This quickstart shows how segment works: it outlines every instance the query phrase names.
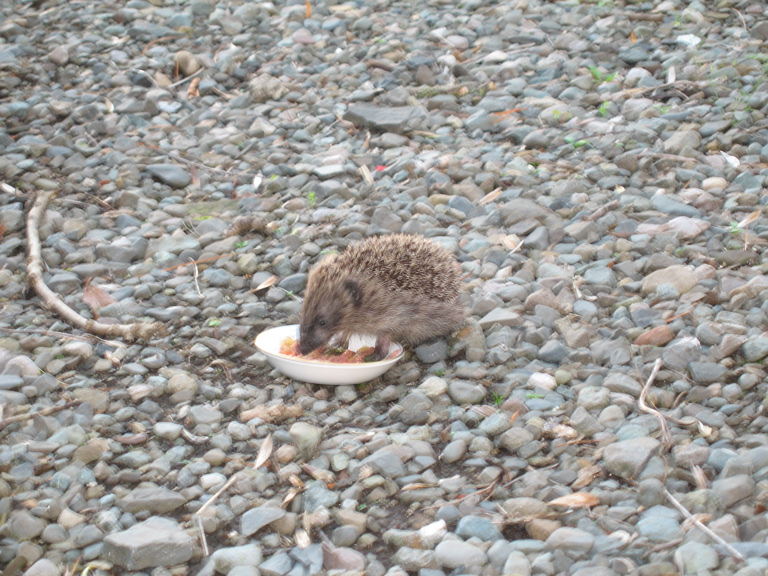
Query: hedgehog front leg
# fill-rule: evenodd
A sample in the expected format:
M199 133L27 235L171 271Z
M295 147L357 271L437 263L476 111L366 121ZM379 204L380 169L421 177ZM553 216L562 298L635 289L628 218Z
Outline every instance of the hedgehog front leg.
M391 340L390 336L386 334L378 335L375 346L374 351L369 357L372 361L379 361L384 359L389 353L390 348L391 344Z

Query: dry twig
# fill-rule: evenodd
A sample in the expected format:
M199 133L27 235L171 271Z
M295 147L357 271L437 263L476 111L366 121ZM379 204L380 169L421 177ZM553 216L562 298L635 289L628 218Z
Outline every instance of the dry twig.
M43 279L43 268L41 252L41 244L38 231L39 224L54 191L39 191L28 216L26 229L28 246L27 259L27 277L30 285L42 300L46 308L54 311L66 321L77 328L96 335L110 337L120 337L129 341L138 339L147 340L165 333L165 327L159 322L141 322L130 324L106 324L93 320L87 319L63 302L45 283Z
M648 406L646 402L646 396L660 369L662 363L661 358L657 359L651 374L645 384L638 400L638 406L641 411L656 416L660 423L662 434L662 438L663 442L666 446L670 446L672 442L671 438L664 415L656 409Z
M745 561L744 556L709 528L703 524L688 511L669 491L665 489L664 492L666 498L686 519L690 521L698 528L713 540L720 545L731 555L736 559L741 562Z
M243 470L240 470L231 476L225 484L207 501L195 512L195 519L199 532L200 539L204 554L208 555L208 549L202 525L202 513L220 497L238 478ZM272 436L268 435L262 443L252 469L256 470L266 463L271 455L273 446Z
M45 416L78 406L83 402L79 400L68 402L62 405L47 407L35 412L29 412L12 416L2 420L0 420L0 430L2 430L8 426L15 423L24 421L28 419L32 418L36 415Z

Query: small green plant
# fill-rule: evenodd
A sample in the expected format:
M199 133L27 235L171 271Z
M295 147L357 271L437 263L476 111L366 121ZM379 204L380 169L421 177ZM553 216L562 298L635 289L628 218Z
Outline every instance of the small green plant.
M307 193L307 202L310 209L315 207L316 199L316 193L314 191Z
M527 393L526 396L526 398L531 399L539 399L544 398L544 395L540 394L532 393Z
M217 327L221 325L223 321L219 318L210 318L206 324L210 327Z
M491 392L491 398L495 406L499 406L503 403L505 399L504 396L495 392Z
M608 111L610 106L610 102L608 101L604 101L600 106L598 109L599 114L603 117L605 117L608 115Z
M739 234L741 230L741 227L740 227L738 222L732 220L729 224L730 228L730 233L733 234Z
M588 68L593 77L594 81L599 84L612 81L617 75L617 71L607 75L604 75L602 71L595 65L589 65Z
M577 139L572 136L566 136L564 139L565 142L571 144L574 149L578 149L582 147L587 146L590 144L588 140L584 139Z
M668 113L670 110L670 106L667 105L657 104L653 106L655 107L653 108L660 112L659 113L663 115Z
M443 376L445 374L445 370L441 369L434 371L434 374L439 377Z
M244 248L248 245L248 241L241 241L236 243L235 243L234 247L236 248L234 249L239 249Z

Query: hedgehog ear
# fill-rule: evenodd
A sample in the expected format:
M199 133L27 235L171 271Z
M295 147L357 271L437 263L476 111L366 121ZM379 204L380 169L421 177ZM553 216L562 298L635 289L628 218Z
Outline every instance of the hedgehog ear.
M355 307L359 307L362 303L362 296L359 285L356 280L348 280L344 282L344 287L350 295L353 303Z

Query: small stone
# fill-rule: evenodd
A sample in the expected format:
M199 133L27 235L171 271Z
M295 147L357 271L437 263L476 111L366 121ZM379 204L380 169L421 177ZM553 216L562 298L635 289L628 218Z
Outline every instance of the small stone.
M450 464L458 461L463 457L467 450L467 445L464 440L460 439L451 442L444 448L440 459L444 462Z
M153 164L146 167L151 176L173 188L178 189L187 187L191 180L189 173L183 169L175 165L169 164Z
M186 503L186 499L180 494L162 486L149 486L145 487L138 487L122 498L117 501L118 507L127 512L134 513L142 511L147 511L156 514L165 514L178 508Z
M502 534L490 518L470 515L461 518L458 523L456 529L456 534L464 539L475 538L488 542L502 539Z
M634 480L639 476L649 459L659 451L660 443L657 439L646 437L640 437L613 443L605 447L603 454L603 461L608 472L629 480Z
M562 527L554 531L547 539L545 543L546 548L550 550L559 550L575 558L580 558L585 556L592 548L595 542L595 537L588 532L576 528Z
M69 52L66 46L60 45L55 48L49 53L48 57L50 61L58 66L62 66L66 65L69 61Z
M435 549L435 556L438 563L445 568L454 569L463 566L482 566L486 563L487 559L485 552L472 544L457 540L444 540L437 545Z
M101 558L128 570L138 570L163 566L172 566L184 563L191 559L195 550L195 540L188 534L173 520L161 517L152 517L147 520L133 526L129 529L111 534L104 538L104 545L101 554Z
M674 554L675 561L683 574L701 574L717 568L719 564L719 558L717 552L709 545L693 541L690 541L685 543L676 550Z
M174 56L174 61L181 73L185 76L191 76L200 70L201 66L196 57L188 51L184 50L179 50Z
M304 422L297 422L290 427L289 432L293 441L302 457L308 460L312 457L320 442L323 434L322 429Z
M634 344L640 346L645 345L656 346L658 347L663 346L674 339L675 335L673 331L667 324L658 326L647 331L642 334L635 339Z
M249 510L241 516L241 533L245 536L251 536L266 526L286 515L286 511L278 507L263 505Z
M256 543L250 543L245 545L239 546L220 548L212 553L211 558L216 570L220 574L230 574L233 569L240 566L248 566L255 567L262 563L263 555L261 548Z

